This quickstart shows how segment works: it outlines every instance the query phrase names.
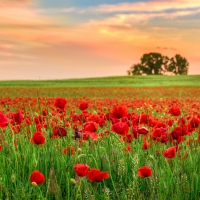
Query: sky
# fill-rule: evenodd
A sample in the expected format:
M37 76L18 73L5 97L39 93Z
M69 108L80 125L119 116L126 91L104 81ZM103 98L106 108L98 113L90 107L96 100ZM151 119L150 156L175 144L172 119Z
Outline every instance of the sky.
M137 64L144 53L157 52L167 56L172 57L179 54L187 59L190 65L188 74L200 74L200 0L192 0L128 0L55 0L0 0L0 80L25 79L57 79L74 78L95 77L127 75L127 72L133 64Z

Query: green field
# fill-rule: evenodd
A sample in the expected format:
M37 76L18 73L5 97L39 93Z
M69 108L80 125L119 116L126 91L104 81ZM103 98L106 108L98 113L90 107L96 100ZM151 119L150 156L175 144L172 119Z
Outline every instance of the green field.
M79 79L39 81L0 81L0 200L25 200L29 199L38 200L130 200L196 200L200 199L200 88L200 76L126 76L122 77L114 77ZM88 168L83 175L77 172L80 166Z
M147 76L117 76L113 77L91 78L70 79L62 80L39 80L35 81L31 80L7 81L0 81L0 87L148 87L171 86L178 86L199 87L200 85L200 75L189 75L173 76L153 75L149 75Z

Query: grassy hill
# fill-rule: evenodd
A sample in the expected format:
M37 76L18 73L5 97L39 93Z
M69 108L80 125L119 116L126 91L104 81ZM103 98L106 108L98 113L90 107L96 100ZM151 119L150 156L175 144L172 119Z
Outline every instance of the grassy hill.
M39 80L35 81L31 80L4 81L0 81L0 87L62 87L116 87L148 87L171 86L181 86L196 87L200 87L200 75L188 75L174 76L156 75L140 76L136 75L138 76L120 76L112 77L90 78L69 79L63 80Z

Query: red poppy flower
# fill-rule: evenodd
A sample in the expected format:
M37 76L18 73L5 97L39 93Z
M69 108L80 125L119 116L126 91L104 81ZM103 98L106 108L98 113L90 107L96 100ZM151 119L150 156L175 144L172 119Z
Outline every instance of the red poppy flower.
M29 117L28 116L25 120L25 121L27 125L31 125L31 121Z
M147 128L143 127L138 127L137 131L138 131L139 134L147 135L149 131L148 130Z
M57 137L60 137L58 136L63 137L67 135L67 132L65 128L61 127L54 127L53 130L53 135Z
M133 125L132 130L133 134L135 139L138 139L139 138L138 127L136 126L135 128Z
M147 140L143 142L142 148L143 150L147 150L150 146L149 142Z
M41 132L36 132L33 134L32 141L34 144L44 144L46 139L45 138Z
M183 116L179 118L178 123L179 124L181 125L186 123L184 116Z
M172 147L168 148L168 149L164 151L163 155L165 156L163 157L170 158L174 158L176 153L176 148Z
M81 102L79 105L79 109L82 110L82 111L87 109L88 107L88 103L86 102Z
M200 120L198 118L194 118L194 116L190 121L189 123L192 128L197 128L199 126L200 122Z
M113 124L111 128L112 131L118 134L123 135L123 136L127 134L129 130L129 126L125 123L123 122L120 122Z
M87 175L88 174L89 166L86 164L76 164L74 167L74 169L77 175L82 177Z
M83 133L82 136L83 141L84 140L88 140L89 138L89 137L93 139L93 140L97 140L99 136L96 132L89 132L87 131Z
M75 148L71 146L67 146L69 147L65 147L62 149L62 153L65 155L67 154L70 155L74 155L75 152Z
M89 138L89 133L91 132L84 132L82 135L82 139L84 140L88 140Z
M179 116L181 113L180 109L177 107L172 107L171 109L170 107L169 113L174 116Z
M38 183L36 184L41 184L45 182L45 177L40 171L36 170L32 172L30 176L30 181L33 182Z
M133 141L134 137L132 134L127 134L120 140L123 141L130 143Z
M54 103L54 106L62 111L64 110L67 103L66 99L64 98L57 98Z
M163 136L166 136L167 132L166 133L166 128L161 128L163 127L159 128L155 128L153 129L153 133L152 134L154 139L157 139Z
M124 106L116 106L112 109L111 114L114 118L118 118L119 119L126 116L128 113L128 111L126 107Z
M109 173L107 172L102 172L98 169L92 168L88 173L88 180L90 180L92 182L100 182L104 179L110 178L109 177Z
M36 129L38 132L42 131L42 126L43 128L42 124L36 124Z
M8 119L4 114L4 113L0 111L0 128L3 128L7 127L9 122L8 123Z
M99 136L96 132L91 132L93 133L89 132L90 139L91 137L93 140L97 140Z
M24 119L24 116L22 112L20 110L18 113L14 113L13 116L13 120L14 118L15 123L20 124L21 124Z
M188 133L187 129L185 125L180 126L182 127L179 126L175 127L171 133L170 133L173 139L176 140L180 137L178 136L183 136L188 134Z
M150 168L147 166L142 166L142 167L138 169L138 176L142 177L142 178L146 177L150 177L152 175L152 171L151 168Z
M84 131L91 132L95 132L98 128L98 124L96 122L90 121L84 124Z
M132 149L130 145L125 146L127 147L122 148L122 149L127 156L128 152L132 152Z
M140 120L139 118L140 124L148 124L149 118L150 117L146 114L142 112L140 116Z

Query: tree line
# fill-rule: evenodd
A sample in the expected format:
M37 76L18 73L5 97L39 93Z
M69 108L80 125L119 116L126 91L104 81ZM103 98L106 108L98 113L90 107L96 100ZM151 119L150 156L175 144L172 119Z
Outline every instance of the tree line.
M140 60L140 63L132 65L130 69L131 70L126 71L128 72L128 75L140 75L144 74L151 75L155 74L160 75L169 73L172 74L179 75L177 74L184 75L188 73L188 70L189 64L187 60L187 59L178 54L177 53L174 57L170 58L159 53L147 53L143 55Z

